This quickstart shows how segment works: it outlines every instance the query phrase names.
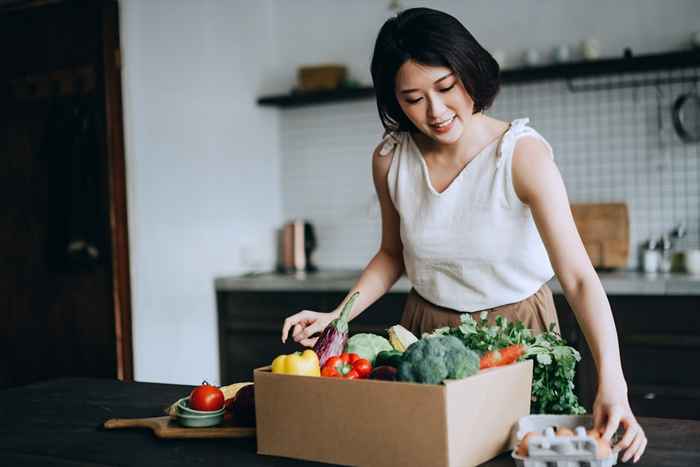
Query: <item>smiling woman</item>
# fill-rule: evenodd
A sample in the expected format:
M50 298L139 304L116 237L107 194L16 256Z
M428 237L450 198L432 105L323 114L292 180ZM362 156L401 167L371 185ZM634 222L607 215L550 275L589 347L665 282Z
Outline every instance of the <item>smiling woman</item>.
M593 410L595 425L608 441L620 424L626 433L616 447L623 451L622 460L639 459L647 445L646 436L630 409L614 323L608 300L577 232L563 181L554 161L554 151L544 137L528 125L527 117L504 121L485 115L499 91L499 65L456 18L430 8L413 8L387 20L377 35L371 67L379 115L387 134L372 156L373 179L381 207L382 235L380 247L345 300L329 314L304 309L286 319L281 333L284 341L291 330L294 340L310 347L321 333L356 292L361 292L347 319L353 319L388 291L404 272L413 286L405 304L401 324L418 336L442 327L459 325L461 313L485 313L491 323L500 316L519 321L536 333L558 326L551 290L546 285L555 272L587 340L597 366L599 386Z
M435 92L448 93L454 90L471 106L471 114L484 111L491 106L500 88L499 67L495 60L454 17L433 10L418 8L407 10L385 24L377 36L371 67L380 118L388 131L418 131L413 121L405 112L405 106L399 103L412 104L420 102L422 93L427 92L426 85ZM426 77L430 82L408 82L403 86L397 86L398 81L411 76L414 67L420 67L425 71L431 67L434 74ZM401 33L410 28L411 34ZM410 69L401 71L408 65ZM453 89L459 83L459 89Z

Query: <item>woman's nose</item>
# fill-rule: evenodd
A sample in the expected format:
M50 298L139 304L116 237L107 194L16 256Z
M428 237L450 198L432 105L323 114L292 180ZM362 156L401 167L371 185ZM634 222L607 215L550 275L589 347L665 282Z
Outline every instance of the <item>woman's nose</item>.
M446 107L443 101L438 97L430 97L427 99L429 104L428 107L428 117L433 118L440 117L444 112Z

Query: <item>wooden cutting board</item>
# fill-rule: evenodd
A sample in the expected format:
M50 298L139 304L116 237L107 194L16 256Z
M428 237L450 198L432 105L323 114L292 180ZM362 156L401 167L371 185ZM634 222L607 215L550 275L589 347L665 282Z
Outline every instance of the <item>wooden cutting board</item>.
M592 203L590 204L572 204L571 208L576 225L584 245L594 267L599 268L621 268L626 267L629 254L629 215L627 205L623 203Z
M105 429L132 428L147 428L152 429L155 435L160 438L239 438L256 437L256 432L255 427L240 427L223 425L214 427L199 427L195 428L183 427L178 424L176 420L168 416L162 416L160 417L124 419L109 419L104 424Z

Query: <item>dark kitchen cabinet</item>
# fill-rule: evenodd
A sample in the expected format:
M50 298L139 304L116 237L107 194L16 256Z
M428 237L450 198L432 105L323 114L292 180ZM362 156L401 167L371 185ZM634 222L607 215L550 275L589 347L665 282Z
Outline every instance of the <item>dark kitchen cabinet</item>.
M698 317L700 299L695 296L610 296L609 299L616 324L620 345L623 370L626 376L631 407L637 416L700 419L700 374L696 370L700 356L700 321ZM582 333L564 297L560 294L555 299L561 323L563 336L582 353L582 361L577 372L576 386L583 405L590 411L594 402L597 379L595 365Z

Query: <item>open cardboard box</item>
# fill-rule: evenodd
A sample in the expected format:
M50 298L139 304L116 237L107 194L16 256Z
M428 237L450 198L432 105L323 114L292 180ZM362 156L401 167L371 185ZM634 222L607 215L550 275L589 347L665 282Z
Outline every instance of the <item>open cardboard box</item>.
M348 465L389 466L473 466L486 461L507 450L512 428L519 418L529 414L532 378L532 361L484 370L473 376L460 380L451 380L439 385L369 380L346 380L333 378L272 374L269 366L254 370L258 454L262 454Z

